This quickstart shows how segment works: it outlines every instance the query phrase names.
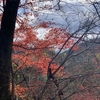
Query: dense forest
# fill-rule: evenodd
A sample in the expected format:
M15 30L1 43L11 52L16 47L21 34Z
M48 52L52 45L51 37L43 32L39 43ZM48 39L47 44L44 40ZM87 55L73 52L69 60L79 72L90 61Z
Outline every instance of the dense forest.
M0 0L0 22L1 20L0 27L1 25L0 34L0 100L100 100L100 1L84 1L56 0L14 0Z

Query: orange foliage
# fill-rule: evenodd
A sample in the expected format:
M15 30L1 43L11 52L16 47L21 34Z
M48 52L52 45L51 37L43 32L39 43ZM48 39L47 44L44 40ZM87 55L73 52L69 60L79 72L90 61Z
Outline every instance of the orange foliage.
M59 28L55 28L49 27L49 24L51 24L55 25L57 23L49 22L43 22L38 25L38 27L34 27L28 25L28 21L27 18L21 23L21 25L19 20L17 20L20 27L16 28L15 33L13 45L13 49L14 51L12 55L12 60L16 66L14 69L14 73L15 72L22 68L30 67L30 68L32 67L37 70L35 71L37 72L33 73L34 76L39 73L42 73L43 76L47 75L48 66L50 62L52 59L52 58L48 53L47 55L46 51L56 50L54 49L56 48L60 49L64 43L68 38L70 38L65 45L63 49L67 49L71 47L75 42L76 40L74 38L70 37L70 34L66 32L66 29ZM43 40L39 39L37 36L36 28L40 28L39 27L46 28L50 28L50 31L45 35ZM19 85L16 85L15 89L15 93L16 95L20 95L23 98L25 95L26 91L30 90L26 88ZM31 83L31 85L30 89L35 91L36 90L41 86L45 84L42 83L38 81L40 80L35 81ZM58 67L60 65L55 62L55 63L51 64L51 66L50 66L53 73ZM57 76L61 77L64 73L63 71L63 67L57 72L56 76ZM78 46L76 46L72 49L75 51L78 50ZM37 14L33 16L37 17L39 15ZM27 17L29 15L25 13L24 13ZM32 4L27 4L30 5Z
M20 28L16 30L15 39L13 46L15 52L19 51L21 52L17 54L13 54L13 60L17 63L17 67L16 70L20 69L18 68L28 67L32 67L36 68L41 69L41 73L46 75L47 73L48 66L50 61L51 61L51 58L48 57L48 55L46 55L44 51L50 48L51 51L51 48L61 48L63 44L68 38L69 37L70 37L70 34L67 33L65 29L58 28L54 28L50 30L48 34L46 34L44 40L42 40L38 39L36 35L38 34L31 28L27 28L25 29L25 27L26 26L21 26ZM73 38L70 38L69 40L66 44L64 48L70 48L73 43L75 42ZM51 67L52 71L56 70L58 66L58 64L51 64ZM42 23L43 27L47 24ZM24 32L23 30L24 28L25 30Z
M15 95L21 97L19 98L24 98L26 94L26 90L27 92L28 88L23 87L19 85L14 85L15 91L14 90ZM12 83L10 83L10 91L12 91Z
M70 37L70 34L66 32L66 30L65 29L57 28L53 28L48 32L50 33L46 34L46 38L47 44L49 41L50 45L48 46L52 47L50 46L54 47L55 45L55 47L60 49L65 42L66 41L67 41L66 46L65 44L64 49L67 48L67 49L71 47L75 42L76 40L74 38ZM66 39L71 38L68 40Z
M46 22L42 22L39 26L39 27L48 28L49 27Z
M25 95L27 90L29 89L24 87L23 87L19 85L16 85L15 90L15 95L17 96L21 96L19 97L24 98Z
M37 38L37 31L36 33L33 27L33 29L30 27L26 28L26 26L22 26L16 30L13 46L14 53L12 55L12 59L16 65L18 67L14 68L14 70L15 72L21 68L30 67L32 67L36 69L37 71L33 74L34 76L38 74L38 73L42 73L43 76L47 75L48 66L51 60L51 57L50 59L49 54L46 54L46 50L48 51L52 49L53 51L55 47L60 48L61 48L63 44L70 35L70 34L67 33L65 29L55 28L51 29L48 34L45 35L44 40L39 40L41 39ZM17 86L16 87L16 91L15 89L16 95L21 95L23 97L26 92L27 89L19 85ZM36 91L42 84L42 82L40 86L40 83L41 82L36 83L37 82L33 82L32 85L33 86L29 88ZM57 68L58 68L59 64L54 63L50 66L52 70L53 73ZM64 74L63 70L63 66L57 73L56 75L60 77ZM65 46L65 48L69 48L72 42L74 42L75 41L71 38ZM41 27L47 28L48 27L46 23L42 23L44 24L41 24ZM39 86L35 85L35 83L38 84ZM33 87L34 86L36 87Z
M79 46L77 45L76 45L71 49L74 51L75 51L79 50Z

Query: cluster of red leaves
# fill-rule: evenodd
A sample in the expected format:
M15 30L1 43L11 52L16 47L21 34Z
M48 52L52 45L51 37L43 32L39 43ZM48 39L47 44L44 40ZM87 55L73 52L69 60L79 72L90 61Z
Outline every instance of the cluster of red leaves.
M77 40L71 37L70 38L70 34L66 32L66 29L58 28L53 28L48 32L50 33L46 34L46 38L47 44L49 41L50 45L48 46L53 47L55 47L60 49L65 42L66 41L67 41L66 45L65 44L64 49L68 48L67 49L71 47L76 41ZM76 46L72 49L74 50L78 49L78 46ZM67 40L69 37L70 39L68 41Z
M14 95L21 97L19 98L24 98L26 94L26 90L27 92L28 88L23 87L19 85L15 85L14 89L15 89L14 93L16 94ZM10 83L10 91L12 91L12 83Z
M26 54L21 54L17 55L13 55L13 59L17 64L18 67L14 70L17 70L24 67L33 67L37 69L41 69L39 71L44 75L48 74L47 73L48 66L50 61L51 61L51 59L47 57L48 56L41 54L43 55L38 56L40 55L35 55L34 57L34 54L29 55L27 54L26 53L27 56L24 55ZM53 72L57 69L58 65L56 64L51 64L51 68Z
M47 33L44 40L42 40L38 39L36 35L38 34L35 32L30 28L25 29L26 28L24 27L20 27L20 29L18 29L16 35L15 33L15 37L16 41L15 39L13 46L14 44L14 50L15 52L20 51L20 53L16 54L13 55L13 60L16 61L17 65L18 65L17 70L20 68L25 67L33 67L41 69L41 73L46 74L47 74L47 69L49 64L51 60L52 59L48 57L44 51L47 49L49 50L49 47L51 51L51 48L61 48L63 44L70 35L70 34L67 33L65 29L55 28L50 30L48 34ZM65 46L65 48L70 48L70 46L76 41L72 38L70 39L69 40ZM56 70L58 66L58 64L51 64L52 71ZM43 27L44 26L47 24L43 23ZM19 32L23 33L22 34L21 36ZM24 29L26 30L25 31L21 31Z
M23 87L19 85L18 84L15 88L15 95L17 96L21 96L19 97L24 98L27 90L29 89L24 87Z
M49 27L46 22L43 22L39 24L39 27L48 28Z
M33 74L43 73L42 74L43 76L47 75L48 66L51 60L51 59L45 51L48 50L54 50L56 48L60 49L65 41L70 37L70 38L64 47L66 49L67 47L67 49L71 47L71 45L75 43L75 41L72 37L71 38L69 33L67 33L65 29L57 28L52 28L49 32L49 33L44 36L44 40L37 38L37 32L33 31L35 30L31 28L26 28L26 26L21 26L20 28L16 30L13 46L14 52L12 55L12 59L17 66L14 70L15 71L20 69L21 68L29 67L33 67L38 71ZM25 94L26 88L20 86L16 86L16 95L20 95L23 96ZM51 64L50 68L51 67L53 73L57 68L58 68L59 64L56 64L56 62L52 64ZM64 74L63 70L63 66L56 75L58 76L62 76ZM31 89L34 90L38 89L40 87L33 83ZM47 23L41 23L39 27L48 28L48 27ZM78 47L77 46L73 49L76 50L77 50ZM41 86L43 84L36 83Z

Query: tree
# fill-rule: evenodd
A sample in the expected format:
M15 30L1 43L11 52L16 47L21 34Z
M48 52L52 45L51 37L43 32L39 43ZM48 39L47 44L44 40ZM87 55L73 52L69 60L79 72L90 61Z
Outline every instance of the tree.
M88 34L92 32L99 24L97 15L93 16L95 12L84 12L79 11L75 8L78 5L73 6L73 4L70 4L69 9L70 7L73 11L68 14L72 15L69 17L65 18L67 30L66 28L55 28L56 23L51 21L47 22L45 21L41 21L41 18L39 18L39 14L41 16L40 12L44 9L49 9L50 11L53 7L54 8L55 12L59 10L62 10L61 1L58 1L57 5L54 6L46 5L43 7L38 7L35 12L34 9L32 1L30 1L20 6L24 9L25 12L21 14L17 20L20 27L19 26L16 30L15 37L15 42L14 40L13 47L15 52L13 54L13 69L15 76L18 76L15 81L15 89L19 91L19 87L22 87L19 93L17 92L16 96L22 97L23 99L27 98L30 99L34 98L35 100L48 99L54 100L59 99L61 100L61 98L65 100L67 99L71 99L73 100L73 98L77 99L77 95L81 95L79 99L83 99L83 100L87 98L96 99L98 98L99 90L98 84L99 70L97 72L97 68L93 61L94 61L95 55L91 49L93 49L94 43L96 43L96 39L89 41L88 38ZM40 28L49 29L48 34L44 34L46 35L41 39L37 37L38 35L37 30ZM30 15L35 17L38 23L33 24L30 19ZM75 20L70 20L70 18L72 16L75 15L78 15ZM73 32L73 28L69 26L71 22L76 25L72 26L76 29ZM73 10L78 11L76 14L75 14ZM79 21L78 25L75 23L73 23ZM49 26L54 24L54 27ZM62 53L64 49L65 51L66 52ZM57 50L58 48L58 52L54 52ZM45 14L43 13L43 14L45 18ZM93 92L92 89L96 91ZM68 7L66 3L65 5ZM33 14L31 11L33 10ZM98 38L98 34L96 37ZM63 70L62 74L61 70ZM94 84L95 82L96 80L96 84ZM58 8L59 6L59 9L55 9ZM28 9L29 12L27 12ZM24 16L24 18L21 17ZM90 96L93 95L93 97ZM83 47L82 45L83 42ZM38 12L39 9L39 13Z
M98 63L99 59L99 51L95 52L99 47L95 44L99 43L97 39L99 35L96 35L96 39L90 40L88 38L89 33L94 32L93 30L99 26L99 19L95 11L87 10L87 12L83 12L77 8L79 6L71 4L70 3L67 7L67 3L61 0L56 0L56 5L49 5L49 4L41 6L41 2L36 3L32 0L27 0L20 2L18 15L16 20L16 16L19 2L17 1L8 0L4 9L4 13L7 12L6 16L3 15L1 27L0 47L2 47L0 52L1 52L0 64L3 64L3 69L1 66L1 70L4 74L6 71L6 75L1 74L1 80L5 79L2 84L3 86L7 82L11 87L9 92L9 86L5 87L6 88L1 88L1 93L3 89L4 91L9 95L10 91L18 98L22 98L24 100L28 100L32 99L37 100L42 100L46 99L55 100L64 100L68 99L73 100L77 98L79 94L79 99L85 100L87 98L92 100L95 99L99 99L99 87L100 89L98 78L100 78L99 65ZM62 29L58 27L62 27L61 23L56 23L54 17L51 21L47 21L49 14L41 11L43 10L56 11L52 14L56 13L56 17L61 14L63 20L59 21L65 23ZM69 18L63 10L64 5L67 9L72 8L72 12L68 11ZM46 34L42 36L45 32L41 32L40 37L37 31L42 30L46 30ZM14 7L15 11L11 14L12 9L8 10L6 7ZM88 6L82 6L82 9L88 9ZM11 25L4 24L8 21ZM13 39L14 27L15 29L15 34ZM11 18L7 17L9 11L10 17ZM12 61L11 59L11 50L12 51ZM11 69L11 78L10 75L10 67ZM14 23L10 23L11 19ZM11 60L13 65L11 67ZM15 1L18 3L13 4ZM15 25L15 19L16 21L16 28ZM39 4L35 7L33 7L37 4ZM5 32L7 34L1 34ZM72 24L74 26L71 26L71 22ZM10 20L6 20L9 18ZM13 29L12 31L9 29ZM6 99L8 100L8 96ZM9 4L9 6L6 5ZM74 19L73 17L74 14ZM43 20L44 17L44 22ZM12 43L13 40L13 45ZM13 52L12 50L13 47Z
M0 41L0 81L1 79L0 86L0 100L11 100L10 91L9 89L10 85L10 74L11 64L11 60L12 48L13 40L15 25L17 13L18 8L19 4L19 1L21 0L7 0L5 5L4 6L4 10L1 23Z

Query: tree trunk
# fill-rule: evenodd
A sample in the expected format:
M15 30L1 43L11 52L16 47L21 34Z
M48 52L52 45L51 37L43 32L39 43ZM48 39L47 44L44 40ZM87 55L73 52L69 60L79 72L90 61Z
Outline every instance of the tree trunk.
M9 87L10 83L9 85L10 81L10 76L11 60L12 47L14 32L16 19L17 13L18 8L20 0L7 0L4 10L2 19L1 24L0 40L0 100L11 100L10 92L9 88L10 86Z

